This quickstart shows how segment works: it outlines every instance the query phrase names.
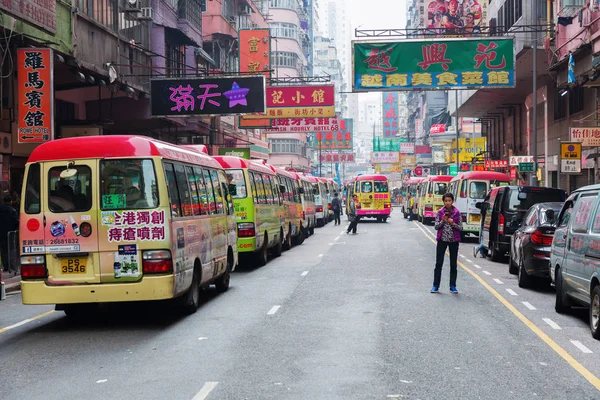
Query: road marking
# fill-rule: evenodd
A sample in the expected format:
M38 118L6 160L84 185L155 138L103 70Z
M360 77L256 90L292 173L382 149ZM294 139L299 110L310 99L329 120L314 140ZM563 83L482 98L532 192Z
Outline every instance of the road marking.
M545 333L523 314L504 297L484 280L484 279L461 262L457 262L461 267L483 286L502 304L510 311L545 343L560 356L575 370L596 388L600 392L600 379L592 373L580 363L567 351ZM427 238L434 244L436 244L435 240L423 231ZM578 345L570 341L576 346Z
M272 315L276 313L279 309L281 307L280 305L276 305L271 308L267 314L268 315Z
M206 340L209 338L207 337L199 337L198 340L201 341Z
M306 271L302 272L301 276L306 276L309 272L310 271Z
M469 259L466 259L467 262L472 263L473 263L473 261Z
M462 258L464 258L466 257L462 254L460 254L458 255Z
M522 304L526 306L529 310L538 310L535 307L528 302L522 302Z
M500 279L496 278L492 279L497 283L499 284L503 284L503 283Z
M549 318L543 318L541 319L554 329L557 330L561 330L562 328L555 322Z
M203 400L207 398L207 397L210 393L218 384L218 382L206 382L200 390L193 398L192 400Z
M108 381L108 379L103 379L96 381L96 383L104 383Z
M474 267L478 268L476 269L481 269L481 267L479 265L475 264L474 263Z
M320 258L323 257L323 254L320 254L316 257Z
M0 333L4 333L5 332L26 324L49 315L55 312L56 311L52 310L47 312L28 319L26 319L10 326L5 327L0 329Z
M592 354L594 352L588 348L579 341L575 340L571 340L569 341L584 353L588 354Z
M336 236L338 237L334 238L334 241L338 241L340 238L340 236Z
M507 292L513 296L518 296L518 295L514 290L510 289L506 289Z
M491 276L492 274L490 272L483 270L485 271L481 271L486 275Z

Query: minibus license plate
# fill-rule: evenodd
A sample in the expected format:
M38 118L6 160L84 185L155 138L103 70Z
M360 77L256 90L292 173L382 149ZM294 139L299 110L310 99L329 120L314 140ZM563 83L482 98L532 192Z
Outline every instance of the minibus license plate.
M481 215L470 215L470 222L480 222L481 218Z
M86 259L76 258L65 258L61 260L61 274L86 274Z

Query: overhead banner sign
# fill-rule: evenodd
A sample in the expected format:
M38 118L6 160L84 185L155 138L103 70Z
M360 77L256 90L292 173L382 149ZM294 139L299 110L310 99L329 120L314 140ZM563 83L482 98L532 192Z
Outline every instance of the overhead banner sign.
M354 153L325 153L327 154L322 154L320 157L321 162L333 162L338 163L353 162L355 161L355 157Z
M18 49L17 64L18 86L17 90L18 118L18 143L40 143L54 139L54 102L53 67L53 50L49 48L27 48L25 49Z
M251 157L251 149L249 148L227 148L223 147L218 149L218 154L221 156L234 156L246 159L250 159Z
M161 79L151 79L151 112L153 117L168 116L213 115L231 115L264 112L266 108L265 99L265 76L208 77Z
M485 160L484 163L484 167L490 169L508 168L509 164L509 160Z
M383 136L387 138L394 138L398 135L399 131L398 126L398 116L399 94L398 92L391 92L382 94L383 100L382 104L383 106Z
M398 163L399 161L400 156L398 152L373 152L371 156L371 163L374 164L391 164Z
M482 153L486 151L487 144L487 140L484 136L483 137L473 139L469 138L459 138L459 162L464 163L471 163L476 154ZM456 140L452 140L452 151L451 162L456 162Z
M351 118L340 119L339 129L335 131L323 132L316 132L315 137L316 149L353 150L353 119Z
M518 166L522 163L532 163L534 162L534 158L531 154L526 156L510 156L509 159L509 165L512 166Z
M583 147L600 147L600 127L580 127L576 128L570 127L570 133L571 141L581 143Z
M271 119L290 118L329 117L335 117L334 85L305 85L303 86L286 86L268 87L266 92L267 100L267 107L266 114L256 115L248 115L245 119L254 119L267 118Z
M271 72L271 62L270 45L271 40L269 27L262 29L239 29L239 71L243 73L263 73L267 79L270 79ZM249 121L246 117L241 116L238 124L240 128L262 128L271 126L271 120L266 118Z
M293 118L273 119L271 128L264 129L264 133L294 133L326 131L338 131L341 119L337 117L329 118L329 117L322 118Z
M582 163L582 144L577 142L567 143L569 142L562 143L561 141L560 148L561 148L560 157L561 162L560 163L561 173L573 174L577 174L581 173Z
M407 154L414 154L415 152L415 143L409 143L404 142L400 143L400 153Z
M428 90L511 88L515 87L515 59L513 38L499 38L431 39L388 42L379 42L353 41L353 91L391 91L421 89Z

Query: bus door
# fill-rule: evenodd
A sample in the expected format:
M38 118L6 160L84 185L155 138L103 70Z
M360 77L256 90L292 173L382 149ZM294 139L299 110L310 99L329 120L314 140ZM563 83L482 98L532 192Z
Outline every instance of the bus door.
M476 225L478 229L481 219L481 212L476 206L477 202L482 202L484 199L488 191L488 181L476 180L468 180L466 187L466 200L467 224L472 225Z
M70 161L47 162L42 164L41 174L42 193L43 233L49 284L58 285L93 283L101 283L103 272L100 267L98 227L100 223L99 206L96 202L98 195L98 160L78 160L74 162ZM133 268L141 274L137 253L134 257L138 262ZM110 199L119 205L124 199L115 197ZM22 253L27 254L27 246Z

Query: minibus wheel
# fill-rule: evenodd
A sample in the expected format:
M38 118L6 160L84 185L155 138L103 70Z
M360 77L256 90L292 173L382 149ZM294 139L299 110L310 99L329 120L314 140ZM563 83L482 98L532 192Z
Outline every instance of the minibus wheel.
M306 229L301 225L300 224L299 233L293 240L295 245L302 245L305 239L308 235L308 230Z
M265 232L265 236L264 240L263 245L258 253L256 254L258 266L262 266L261 267L266 265L268 261L268 237L266 233Z
M388 217L384 217L383 220L384 224L385 222L386 224Z
M283 247L283 240L284 242L283 233L283 229L280 229L280 232L279 239L276 246L273 248L272 252L274 257L280 257L282 253Z
M284 250L290 250L292 246L292 228L290 223L289 227L288 234L283 245Z
M226 268L224 272L215 282L215 287L218 293L222 293L226 292L229 288L230 284L230 272L233 267L233 256L229 250L227 260L227 264Z
M199 306L200 300L200 289L199 285L200 281L200 269L198 261L194 267L192 282L187 292L182 296L181 300L182 304L182 308L185 314L192 314L196 312Z

